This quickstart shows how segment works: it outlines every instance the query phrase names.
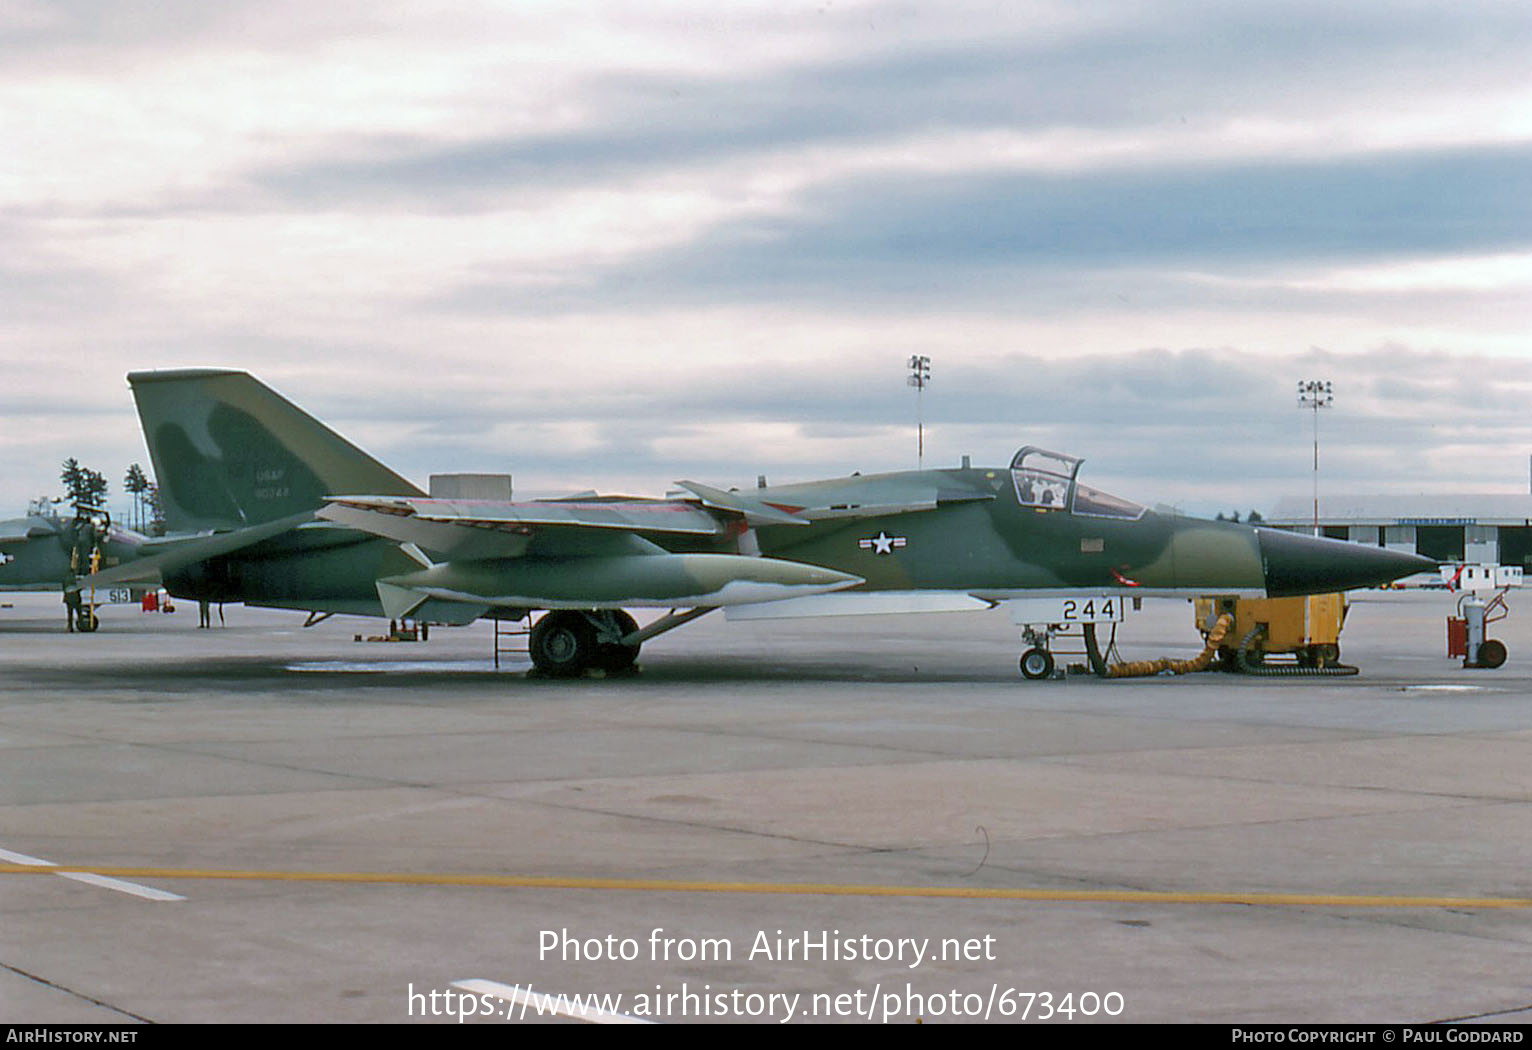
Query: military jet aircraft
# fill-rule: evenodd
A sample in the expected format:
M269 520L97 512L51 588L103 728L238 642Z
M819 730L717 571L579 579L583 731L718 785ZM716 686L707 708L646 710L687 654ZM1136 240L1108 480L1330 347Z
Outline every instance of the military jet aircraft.
M135 372L129 376L171 529L205 534L100 576L104 583L157 573L176 597L458 624L484 617L519 620L540 612L529 637L533 665L548 675L630 668L643 642L720 607L742 615L812 615L990 607L1040 595L1089 596L1241 594L1292 595L1371 586L1435 567L1428 560L1389 550L1153 511L1079 482L1080 459L1028 446L1005 467L961 467L841 478L737 491L685 480L665 499L593 495L558 500L504 501L434 499L247 374L227 369ZM644 607L669 610L642 629L626 610Z
M93 553L99 567L109 568L133 560L150 540L137 532L112 524L108 515L89 508L77 508L74 517L64 518L45 505L34 506L25 517L0 522L0 591L59 591L78 588L78 578L91 573ZM97 619L89 602L71 603L73 627L84 632L96 629Z

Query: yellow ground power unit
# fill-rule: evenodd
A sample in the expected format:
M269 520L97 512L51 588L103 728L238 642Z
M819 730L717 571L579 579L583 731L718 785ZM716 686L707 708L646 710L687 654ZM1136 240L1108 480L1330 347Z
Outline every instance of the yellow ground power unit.
M1339 663L1339 638L1348 607L1344 594L1335 593L1305 596L1270 598L1208 597L1195 600L1197 625L1206 637L1221 613L1231 615L1235 621L1219 647L1220 664L1228 669L1256 673L1282 672L1289 670L1352 671ZM1268 660L1272 656L1292 657L1284 661Z

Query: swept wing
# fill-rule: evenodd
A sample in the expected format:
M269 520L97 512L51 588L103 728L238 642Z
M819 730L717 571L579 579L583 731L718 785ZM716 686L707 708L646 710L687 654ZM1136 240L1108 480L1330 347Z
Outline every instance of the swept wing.
M734 514L719 516L686 501L603 498L527 502L469 501L347 496L334 499L318 512L322 520L415 546L428 556L422 569L378 580L379 598L391 616L410 616L428 600L483 608L616 609L628 607L728 606L793 598L857 586L862 577L790 560L747 556L723 550L670 550L656 541L715 545L737 528Z

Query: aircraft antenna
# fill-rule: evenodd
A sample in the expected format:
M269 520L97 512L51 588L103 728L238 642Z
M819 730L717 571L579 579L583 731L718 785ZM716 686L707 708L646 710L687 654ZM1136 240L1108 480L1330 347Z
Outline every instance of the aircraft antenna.
M907 384L917 389L917 424L918 446L917 462L919 469L923 469L923 390L930 380L930 357L922 355L912 355L908 361L909 374Z

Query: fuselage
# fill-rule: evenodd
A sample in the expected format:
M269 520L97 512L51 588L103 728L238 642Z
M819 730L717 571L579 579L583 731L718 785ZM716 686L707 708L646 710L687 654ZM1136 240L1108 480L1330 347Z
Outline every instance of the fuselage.
M879 475L760 489L753 496L774 507L799 507L816 521L809 527L763 526L757 530L761 554L828 567L865 578L862 590L956 590L991 598L1038 590L1216 593L1251 592L1276 596L1337 591L1380 584L1435 567L1429 560L1397 551L1151 510L1074 482L1072 475L1048 488L1036 483L1023 462L1024 450L1010 468L961 468ZM929 509L857 516L871 506L896 505L902 495L905 507L929 501Z
M95 536L70 520L42 515L33 515L26 518L0 523L5 538L0 540L0 591L61 590L95 569L108 568L132 560L145 539L139 534L113 526L107 528L99 548L99 562L92 566L90 554L95 545Z
M208 560L167 574L166 584L177 596L336 612L383 615L375 583L382 580L448 600L535 609L685 604L706 605L727 579L742 579L739 556L762 556L762 568L817 567L860 579L856 591L955 591L995 600L1040 591L1088 592L1302 594L1376 585L1433 566L1414 555L1151 510L1074 482L1073 474L1048 473L1026 466L1024 449L1010 468L967 467L849 477L730 493L740 506L700 510L695 501L607 497L573 503L588 517L598 504L632 512L634 527L593 531L601 543L577 553L568 548L568 531L526 528L530 539L512 556L463 558L426 551L437 564L424 568L391 540L333 523L306 527L227 556ZM702 530L681 533L642 528L644 510L681 510L703 520ZM653 554L726 555L715 563L662 559L625 549L623 537L634 537ZM759 581L767 585L811 582L786 578Z

